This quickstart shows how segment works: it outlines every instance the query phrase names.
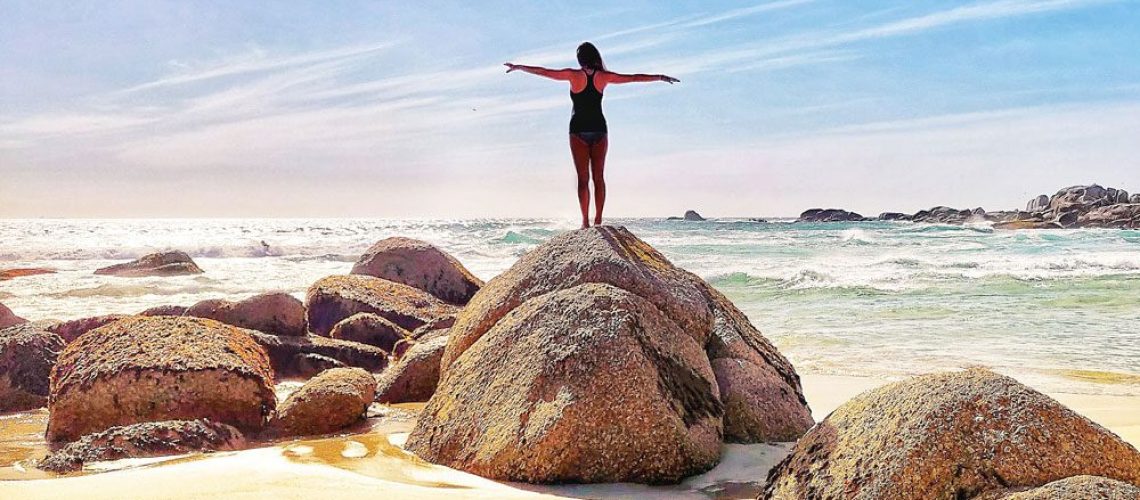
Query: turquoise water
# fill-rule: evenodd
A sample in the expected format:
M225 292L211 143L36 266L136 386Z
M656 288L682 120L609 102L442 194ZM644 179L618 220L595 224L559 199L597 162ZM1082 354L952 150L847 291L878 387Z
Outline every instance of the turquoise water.
M995 231L986 226L930 226L905 223L840 223L824 224L758 223L741 220L694 222L636 219L620 221L679 265L699 274L727 294L803 373L882 376L891 377L977 365L988 366L1049 390L1140 395L1140 231L1082 230L1048 232ZM395 235L422 238L453 253L481 278L488 279L510 266L523 253L559 232L574 228L569 220L513 220L388 221L382 220L15 220L0 221L0 268L34 266L60 269L60 273L0 282L0 301L28 318L70 318L113 312L130 313L158 304L186 304L212 297L237 298L267 290L284 290L299 294L320 276L347 272L355 258L376 240ZM125 280L90 275L94 268L169 247L188 251L208 273L195 277Z

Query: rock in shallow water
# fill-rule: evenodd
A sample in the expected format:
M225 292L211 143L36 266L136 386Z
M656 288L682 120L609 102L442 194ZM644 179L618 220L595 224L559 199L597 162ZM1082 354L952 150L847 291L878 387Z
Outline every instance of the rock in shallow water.
M0 413L26 410L43 407L47 402L50 386L49 380L51 369L65 344L59 336L40 328L31 322L0 329Z
M376 382L372 375L364 370L356 368L335 368L323 372L307 382L281 404L271 425L273 429L283 434L296 436L325 434L342 429L361 420L375 396Z
M215 321L193 317L127 317L81 336L64 349L52 371L47 435L50 440L74 440L85 434L102 431L110 427L150 421L206 418L248 431L261 429L275 407L274 374L265 351L243 330Z
M307 332L304 303L287 293L274 292L260 294L238 302L214 299L202 301L188 308L183 314L190 316L216 320L231 325L275 335L290 336L304 336Z
M408 448L432 461L499 479L539 482L672 482L714 466L718 458L723 429L731 427L730 438L747 442L798 437L813 423L793 368L726 298L698 277L673 266L662 255L623 228L598 227L562 234L532 251L482 289L458 316L442 359L440 384L408 441ZM710 359L742 367L742 371L722 370L729 393L722 393ZM732 419L727 419L721 397L728 401L767 401L775 404L755 408L739 403Z
M421 326L456 314L459 308L440 299L422 290L384 279L362 275L330 276L318 281L309 288L306 298L308 328L314 334L327 336L334 325L357 313L370 313L378 315L407 330L411 331Z
M418 240L400 237L393 237L382 240L371 247L358 261L352 269L351 274L372 276L407 285L427 292L447 302L455 304L466 304L475 293L483 286L483 282L470 273L458 260L428 243Z
M982 369L922 376L884 386L849 400L799 440L789 456L770 472L763 499L837 498L852 499L946 499L969 498L991 491L1003 491L1011 487L1035 487L1076 475L1097 475L1140 485L1140 452L1107 430L1068 409L1052 399L1013 380Z
M183 275L202 274L202 271L186 252L172 251L146 255L134 261L101 268L94 272L98 275L108 275L122 277L178 276Z
M78 440L50 453L46 458L37 464L38 468L55 472L69 472L79 470L88 462L182 454L191 452L235 450L245 448L246 442L241 432L232 426L202 419L187 421L183 420L141 423L114 427L101 432L86 435Z

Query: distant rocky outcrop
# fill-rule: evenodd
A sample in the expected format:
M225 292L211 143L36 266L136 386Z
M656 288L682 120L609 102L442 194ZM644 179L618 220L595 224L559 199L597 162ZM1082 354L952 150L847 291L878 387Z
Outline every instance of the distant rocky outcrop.
M485 286L458 316L441 359L439 384L407 442L407 448L427 460L495 479L532 482L624 482L667 483L707 470L718 462L722 439L745 442L794 440L813 424L794 369L724 296L696 276L674 266L653 248L622 227L596 227L562 234L539 246Z
M348 275L344 276L329 276L318 281L309 288L306 299L308 330L318 335L328 336L334 325L357 313L371 313L380 316L409 331L442 318L455 316L459 309L456 305L448 303L422 290L384 279L363 275Z
M287 293L275 292L261 294L236 302L214 299L199 302L185 310L184 315L216 320L231 325L275 335L292 336L304 336L307 332L307 328L304 303Z
M1067 187L1060 190L1052 196L1042 195L1035 197L1027 203L1025 211L1010 219L1000 221L993 227L1001 229L1044 229L1088 227L1132 229L1140 228L1140 196L1131 195L1125 190L1092 184Z
M882 221L911 221L913 218L913 216L907 214L895 212L882 212L877 218L877 220Z
M281 404L271 425L272 430L284 435L300 436L325 434L339 430L359 421L363 418L375 395L376 382L372 375L366 371L358 368L338 368L325 371L308 381Z
M914 222L923 223L944 224L959 225L971 222L984 222L986 213L984 209L980 208L968 209L956 209L944 206L937 206L930 209L917 212L909 218Z
M6 328L17 325L22 324L27 322L27 320L18 316L3 304L0 304L0 329Z
M835 208L827 209L813 208L802 212L797 221L798 222L812 223L827 222L856 222L868 220L866 218L857 213Z
M43 329L32 323L23 323L0 330L0 413L25 410L42 407L46 404L50 387L49 380L51 369L65 344L60 337Z
M53 441L68 441L112 427L150 421L206 418L248 431L261 429L275 408L274 374L265 351L243 330L216 321L196 318L159 316L155 317L133 317L114 322L84 334L64 348L52 370L47 437Z
M706 221L707 219L703 217L697 212L694 210L687 210L682 217L668 217L667 220L673 220L696 221Z
M382 240L375 244L363 255L353 267L351 274L377 277L423 290L449 303L462 305L467 303L474 294L483 286L483 282L470 273L457 259L428 243L414 239L399 237L393 237Z
M770 472L762 499L843 498L848 499L974 498L991 492L1005 492L1010 488L1038 487L1073 476L1094 475L1140 485L1140 452L1117 436L1044 395L1011 379L980 368L965 371L921 376L875 389L847 401L798 441L790 454Z
M362 343L378 347L389 353L393 350L394 345L401 340L412 337L411 332L378 315L369 313L357 313L337 323L330 332L329 336L334 339L345 340Z
M87 435L51 453L36 465L40 469L62 473L80 470L88 462L182 454L192 452L237 450L246 447L246 441L240 431L229 425L203 419L148 422L112 427L103 431Z
M177 276L183 275L202 274L203 270L183 251L171 251L146 255L132 262L114 265L98 269L94 274L124 277Z
M427 402L435 392L439 381L440 363L449 338L445 334L420 342L407 343L406 351L401 352L397 362L382 372L377 381L376 401L382 403Z

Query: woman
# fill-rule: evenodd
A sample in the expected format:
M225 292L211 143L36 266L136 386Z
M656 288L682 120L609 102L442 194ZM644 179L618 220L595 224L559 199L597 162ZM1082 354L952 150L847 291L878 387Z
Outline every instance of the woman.
M603 174L608 145L606 121L602 112L601 103L605 87L610 84L663 81L672 84L680 80L664 75L632 74L621 74L608 71L597 48L588 41L577 47L577 58L581 68L556 70L547 68L506 63L508 73L517 70L556 80L569 82L573 109L570 124L570 145L578 181L577 187L583 228L589 227L589 181L592 176L594 182L596 213L593 225L601 225L606 192Z

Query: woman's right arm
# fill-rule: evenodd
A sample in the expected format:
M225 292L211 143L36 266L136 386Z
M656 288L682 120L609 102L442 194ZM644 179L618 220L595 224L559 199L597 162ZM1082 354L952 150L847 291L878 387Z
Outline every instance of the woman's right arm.
M564 81L569 81L577 71L570 68L558 70L535 66L520 65L509 63L503 63L508 68L507 73L514 71L521 71L555 80Z

